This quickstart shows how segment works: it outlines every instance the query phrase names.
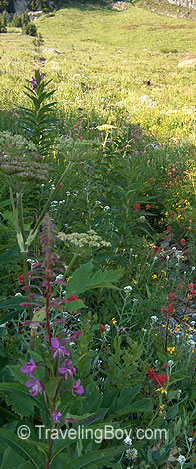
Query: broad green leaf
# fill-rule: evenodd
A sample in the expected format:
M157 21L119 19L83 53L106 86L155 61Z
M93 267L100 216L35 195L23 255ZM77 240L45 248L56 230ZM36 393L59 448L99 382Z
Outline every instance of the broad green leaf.
M141 386L139 385L135 387L127 386L125 386L122 390L118 399L117 398L118 409L123 409L128 406L130 405L130 404L134 399L136 395L140 392Z
M0 436L3 442L7 443L7 445L14 449L14 450L28 462L30 462L34 464L34 468L36 468L40 469L40 465L42 464L43 460L43 455L37 451L37 449L31 444L31 440L28 439L24 440L20 439L19 437L9 430L3 429L1 427L0 432Z
M9 446L5 451L3 455L3 460L1 465L1 469L15 469L21 463L25 463L25 462L24 458L17 453L13 448ZM32 464L31 467L33 468Z
M124 446L120 446L118 447L114 447L100 450L92 452L86 455L83 455L76 459L72 459L72 462L67 465L66 464L66 469L87 469L87 468L91 469L93 465L94 464L98 464L98 467L103 467L101 466L105 464L105 465L110 463L110 461L114 460L115 457L121 454L125 451L125 447Z
M123 270L108 270L102 271L100 270L92 275L91 274L93 266L92 261L91 261L86 264L81 265L73 274L72 278L68 282L66 290L66 297L76 295L85 291L89 289L100 288L115 288L111 282L117 282L122 274Z
M151 398L143 398L141 399L136 401L131 404L129 410L130 408L130 412L152 412L153 408L153 403Z
M28 414L29 416L29 409L30 407L32 412L32 404L37 406L40 410L45 410L45 406L41 399L39 399L39 395L37 396L30 396L28 389L23 385L19 383L11 382L8 383L0 383L0 393L4 395L6 397L11 394L13 394L13 400L10 404L14 406L14 404L17 398L17 404L20 400L21 402L21 406L24 401L25 401L26 405L25 412L28 412L27 416Z

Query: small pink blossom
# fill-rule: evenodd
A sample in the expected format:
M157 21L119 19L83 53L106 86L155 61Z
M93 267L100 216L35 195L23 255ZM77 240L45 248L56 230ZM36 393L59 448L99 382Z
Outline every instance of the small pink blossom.
M52 418L55 423L61 422L60 421L60 420L62 416L61 412L57 410L53 410L52 413Z
M83 386L80 385L81 380L79 378L77 381L73 383L73 391L74 391L78 394L83 394L84 390Z
M36 377L32 376L30 377L33 379L31 379L25 383L25 387L26 386L30 388L29 392L31 396L35 396L37 395L39 390L42 392L43 392L42 383Z
M28 377L29 376L34 372L37 367L37 366L34 361L35 360L30 359L30 361L26 363L25 364L20 370L20 371L24 373L28 373Z
M65 355L69 356L70 354L66 348L62 345L60 345L60 343L58 339L56 338L52 338L51 341L51 349L54 350L53 358L55 358L57 355L60 358L65 356Z

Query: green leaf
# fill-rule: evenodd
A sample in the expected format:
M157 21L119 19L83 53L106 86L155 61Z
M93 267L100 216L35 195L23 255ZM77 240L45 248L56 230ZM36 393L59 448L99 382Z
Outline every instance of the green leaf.
M141 399L136 401L130 405L130 408L129 408L131 412L152 412L153 409L152 400L151 398L143 398Z
M130 405L130 404L134 399L136 395L140 392L141 386L139 385L135 387L127 386L125 386L122 390L118 399L117 398L118 409L123 409L128 406Z
M122 454L125 450L125 446L121 446L117 447L114 447L100 450L92 452L86 455L80 456L80 457L76 459L72 459L72 462L67 465L66 464L66 469L88 469L86 468L92 469L93 463L99 464L98 465L98 467L103 467L101 466L105 464L105 465L110 463L110 461L114 460L115 457Z
M1 465L1 469L15 469L21 463L25 463L25 462L24 458L19 455L14 449L9 446L5 451L3 455L3 460ZM33 468L32 464L31 467Z
M45 387L46 393L49 398L52 402L52 398L53 400L57 389L57 386L59 381L59 377L55 378L52 378L46 383Z
M15 411L15 405L17 409L16 412L17 412L22 416L27 416L34 412L34 410L33 406L36 405L40 410L45 411L45 407L43 403L39 398L38 396L30 396L28 389L23 385L19 383L12 382L8 383L0 383L0 393L2 393L12 406Z
M4 251L4 253L0 255L0 264L2 264L2 266L0 266L1 269L4 269L6 264L10 261L13 261L13 258L16 257L19 252L19 248L18 245L17 245L12 248L8 250Z
M4 324L5 322L10 321L13 317L17 316L18 312L22 311L24 310L24 306L19 305L23 302L27 301L26 297L20 296L18 297L13 297L7 300L0 302L0 310L8 310L12 309L16 311L9 312L7 315L1 316L0 323L0 324Z
M179 406L178 404L175 405L171 407L170 406L167 412L167 418L170 419L174 418L178 414Z
M93 265L91 261L86 264L82 264L73 274L72 278L68 281L66 292L66 298L76 295L90 289L99 288L115 288L111 282L117 282L122 274L123 270L108 270L102 271L100 270L91 276Z
M9 430L0 428L0 436L2 441L12 448L21 456L28 462L31 462L35 465L32 467L40 469L40 466L43 461L43 455L37 451L37 449L32 445L31 444L31 440L27 439L28 440L23 440L19 438L19 437Z

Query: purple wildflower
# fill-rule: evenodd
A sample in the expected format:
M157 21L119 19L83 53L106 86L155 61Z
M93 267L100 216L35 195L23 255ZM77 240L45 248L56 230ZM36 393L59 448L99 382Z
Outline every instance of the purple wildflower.
M62 363L58 370L61 375L64 375L64 379L67 380L68 378L72 378L73 374L76 370L76 368L69 365L73 364L72 363L72 361L68 359L64 362Z
M62 416L61 412L57 410L53 410L52 413L52 418L55 423L61 422L60 421L60 420Z
M69 356L70 354L66 348L62 345L60 345L60 343L58 339L56 338L52 338L51 341L51 349L54 350L53 358L55 358L57 355L60 358L65 356L65 355Z
M31 83L34 88L37 84L37 81L35 77L32 77Z
M83 394L84 390L83 386L80 385L81 380L79 378L77 381L73 383L73 387L72 385L73 391L74 391L78 394Z
M34 372L37 367L37 366L33 360L31 358L30 361L26 363L25 364L20 370L20 371L24 373L28 373L28 376L32 375L30 374Z
M36 378L37 377L31 376L32 379L31 379L25 383L25 386L32 388L29 391L31 396L35 396L37 395L39 390L42 392L43 392L42 383Z

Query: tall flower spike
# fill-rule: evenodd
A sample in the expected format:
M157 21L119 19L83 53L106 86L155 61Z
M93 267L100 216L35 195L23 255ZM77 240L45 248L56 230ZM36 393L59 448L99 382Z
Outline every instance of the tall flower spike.
M69 299L55 297L53 291L53 286L57 286L59 284L66 285L63 274L64 270L58 254L55 250L56 246L56 231L49 214L46 214L42 227L40 235L40 239L42 254L43 254L41 260L35 264L29 274L29 280L34 283L29 288L31 292L28 296L29 303L35 306L36 311L45 311L45 315L41 321L41 322L46 318L47 327L49 343L51 347L51 343L50 311L50 309L56 307L60 304L68 303ZM59 271L63 273L59 277L57 274ZM36 290L35 294L32 290ZM33 297L35 299L32 304ZM27 287L23 287L24 290ZM40 293L37 293L38 289Z

